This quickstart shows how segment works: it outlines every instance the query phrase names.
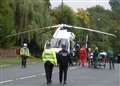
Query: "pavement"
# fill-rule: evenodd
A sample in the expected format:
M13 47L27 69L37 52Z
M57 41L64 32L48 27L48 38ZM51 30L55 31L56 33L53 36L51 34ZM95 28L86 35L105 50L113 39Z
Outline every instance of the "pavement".
M75 66L69 67L68 73L68 77L67 84L64 86L120 86L120 64L116 64L115 67L115 69L109 70L108 64L107 67L105 69L103 68L96 69L85 67L84 68L79 66ZM0 86L49 86L46 83L45 75L44 70L44 65L41 63L34 63L36 64L31 64L27 65L27 68L21 68L21 66L19 65L12 66L5 68L7 67L4 67L0 68ZM59 83L59 79L58 75L59 73L58 67L54 67L54 69L52 79L52 84L49 85L52 86L62 86L64 85Z

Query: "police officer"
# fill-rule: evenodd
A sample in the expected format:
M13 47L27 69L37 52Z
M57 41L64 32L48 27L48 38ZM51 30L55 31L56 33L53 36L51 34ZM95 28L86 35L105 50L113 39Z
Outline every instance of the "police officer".
M26 68L27 57L29 57L30 56L29 51L29 49L27 47L27 43L24 43L22 48L20 50L20 55L22 59L21 64L22 68Z
M55 51L51 48L50 49L51 44L49 42L46 46L46 50L45 48L42 55L42 61L44 62L44 66L46 75L46 78L47 84L51 84L52 80L51 81L52 75L52 70L53 72L54 63L56 66L57 62L56 55Z
M62 79L64 74L64 82L63 83L66 84L67 78L68 64L70 60L70 56L67 50L66 51L66 46L64 45L62 45L62 50L58 52L58 57L59 71L59 78L60 84L62 84Z

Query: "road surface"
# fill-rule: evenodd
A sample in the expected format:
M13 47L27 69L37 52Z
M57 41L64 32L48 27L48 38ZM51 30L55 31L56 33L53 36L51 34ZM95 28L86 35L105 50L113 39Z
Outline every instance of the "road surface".
M108 66L104 69L105 68L95 69L86 67L82 68L83 67L77 66L69 67L68 74L68 80L66 85L64 86L120 86L120 65L116 64L115 70L109 70ZM0 68L0 86L47 86L45 77L44 68L43 64L39 63L35 63L35 64L28 65L27 68L23 69L20 66L20 65L11 66L6 68ZM52 84L49 86L63 86L59 83L58 76L58 67L54 67L53 75L52 80Z

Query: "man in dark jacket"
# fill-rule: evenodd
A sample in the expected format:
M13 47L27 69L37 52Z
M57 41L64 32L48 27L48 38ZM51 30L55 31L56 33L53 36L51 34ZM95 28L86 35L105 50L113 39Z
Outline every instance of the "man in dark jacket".
M117 62L120 63L120 50L117 56Z
M96 47L94 52L93 55L94 67L95 68L97 68L97 63L98 53L99 55L98 47Z
M61 85L62 83L62 79L64 74L64 84L66 84L67 79L67 75L68 65L70 60L70 56L67 50L66 51L66 46L64 45L62 45L62 50L58 53L58 57L59 71L59 80Z
M112 50L108 50L107 55L107 56L109 60L109 69L110 69L114 68L112 69L116 68L114 66L114 60L113 51Z

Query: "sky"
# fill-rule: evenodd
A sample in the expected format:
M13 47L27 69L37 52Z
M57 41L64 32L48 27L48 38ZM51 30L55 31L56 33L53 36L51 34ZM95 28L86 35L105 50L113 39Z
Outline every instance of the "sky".
M109 0L63 0L64 3L65 4L69 6L74 10L77 11L78 8L83 8L84 9L98 5L101 5L102 6L106 9L110 9ZM62 0L50 0L52 7L52 8L56 7L61 4L61 2Z

